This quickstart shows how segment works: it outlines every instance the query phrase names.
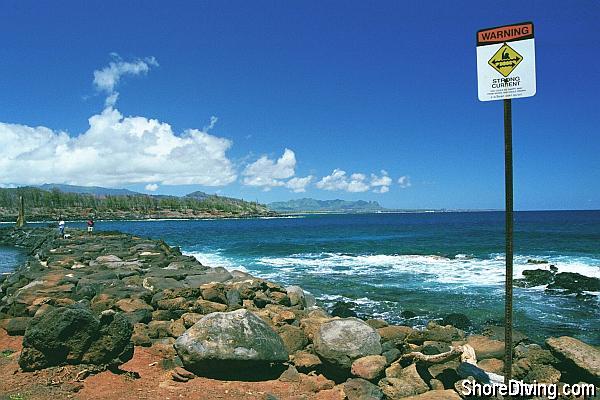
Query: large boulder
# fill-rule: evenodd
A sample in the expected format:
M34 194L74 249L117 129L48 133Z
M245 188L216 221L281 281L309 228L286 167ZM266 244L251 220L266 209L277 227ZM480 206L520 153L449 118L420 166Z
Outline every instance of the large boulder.
M382 350L380 342L380 336L377 331L359 319L353 318L348 318L344 319L335 319L321 324L313 339L315 352L324 360L330 363L349 370L353 361L364 356L381 354Z
M280 336L260 318L245 308L230 312L216 312L205 316L179 337L175 343L175 348L185 367L199 375L227 375L237 372L256 372L262 368L268 368L269 364L288 361L288 353Z
M573 375L577 375L581 378L597 385L600 384L600 350L572 337L563 336L558 338L550 338L546 340L546 344L550 348L551 352L566 363Z
M133 357L133 346L130 340L133 330L132 325L123 314L112 311L105 312L98 318L88 309L82 306L76 306L56 308L38 317L33 318L25 333L23 340L23 350L18 362L23 370L30 371L58 365L83 363L88 364L115 366L124 363Z

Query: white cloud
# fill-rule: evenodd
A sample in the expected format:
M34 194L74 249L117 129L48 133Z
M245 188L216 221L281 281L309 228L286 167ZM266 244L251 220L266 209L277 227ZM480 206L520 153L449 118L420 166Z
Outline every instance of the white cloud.
M338 169L334 169L334 171L329 175L322 178L316 185L320 189L333 191L337 190L341 190L349 192L364 192L368 191L370 187L366 180L366 175L359 173L355 173L347 176L345 171Z
M393 181L388 175L387 171L381 169L381 177L371 173L371 180L370 185L375 193L381 193L381 194L389 192L389 187Z
M365 192L371 190L376 193L386 193L389 191L389 187L393 182L385 170L381 170L380 175L372 174L368 180L366 175L361 173L354 173L348 176L345 170L335 169L330 175L323 177L320 181L316 183L317 187L324 190L335 191L339 190L349 192Z
M114 107L119 95L115 90L121 78L126 75L138 75L147 73L152 66L158 66L156 59L151 57L130 62L123 61L118 55L112 54L113 59L106 68L94 71L94 84L96 89L107 94L106 107L102 112L89 118L89 128L81 134L74 136L42 126L34 127L17 124L0 123L0 184L18 183L23 184L58 183L89 185L116 186L133 183L148 183L145 190L156 191L159 183L163 185L196 184L208 186L223 186L235 181L237 176L234 166L226 154L232 144L230 140L207 133L217 121L216 117L211 118L210 126L205 130L189 129L179 133L174 132L169 124L144 117L125 117Z
M119 55L115 53L110 53L114 60L110 62L108 66L93 72L94 78L93 83L97 90L108 94L105 103L105 107L112 107L116 104L119 94L115 89L119 83L122 76L129 75L136 75L145 74L153 67L160 66L154 57L149 57L142 59L138 59L132 62L123 61Z
M291 190L296 193L301 193L306 191L306 186L307 186L311 183L314 178L312 175L308 175L310 176L302 177L296 177L291 179L286 182L285 186Z
M412 184L409 176L402 176L398 179L398 183L401 188L407 188L411 186L412 186Z
M0 183L40 184L45 183L63 183L83 185L117 186L129 183L159 183L164 185L195 184L210 186L223 186L237 180L236 171L226 154L233 142L192 128L176 134L169 124L143 117L125 117L117 110L107 106L102 113L89 117L89 129L77 136L69 136L66 132L55 131L43 126L37 127L15 124L0 123Z
M208 132L213 129L216 124L218 121L218 117L214 116L211 116L209 125L204 127L203 130L204 132Z
M276 160L271 159L266 156L261 157L253 163L247 165L242 173L244 185L262 187L267 190L273 187L284 186L286 185L285 179L293 177L295 174L296 159L295 154L292 150L286 148L282 156Z
M94 79L93 83L98 90L103 91L110 95L114 94L115 89L119 82L121 77L125 75L138 75L147 73L150 69L151 66L157 66L159 65L157 61L154 57L148 57L144 59L139 59L132 62L123 61L117 54L113 53L114 61L111 61L108 66L100 70L95 70L93 74L94 75Z

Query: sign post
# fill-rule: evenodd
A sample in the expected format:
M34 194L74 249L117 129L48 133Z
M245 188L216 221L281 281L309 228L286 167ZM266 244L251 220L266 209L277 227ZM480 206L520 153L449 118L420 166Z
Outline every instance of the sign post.
M504 100L505 181L505 249L506 253L505 300L505 352L504 367L505 385L512 377L512 333L513 293L513 174L512 137L512 99L535 96L536 90L534 31L532 22L515 24L484 29L477 32L477 55L478 99L483 101Z

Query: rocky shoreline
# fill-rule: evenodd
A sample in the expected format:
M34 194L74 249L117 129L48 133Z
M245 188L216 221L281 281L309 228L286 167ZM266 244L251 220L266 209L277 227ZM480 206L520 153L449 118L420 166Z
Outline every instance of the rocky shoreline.
M228 212L217 210L202 211L194 210L163 210L152 212L121 211L116 210L110 212L104 211L100 213L93 213L98 220L128 221L137 220L141 221L148 220L173 219L185 220L202 219L225 219L248 218L275 217L282 215L271 211L257 213L251 212ZM43 222L56 221L59 215L53 210L31 208L27 210L27 220L31 222ZM66 208L61 211L60 216L69 221L80 221L85 222L90 214L90 210L83 208L72 209ZM0 222L14 222L18 216L13 210L4 210L0 207Z
M445 320L446 325L431 322L422 330L390 324L382 320L334 316L316 305L313 297L296 286L286 287L254 277L244 272L208 267L159 240L142 238L118 232L98 232L91 235L79 230L69 230L70 238L61 239L52 228L17 229L3 228L0 232L0 244L19 246L27 253L27 260L11 274L0 276L0 327L11 336L23 336L20 352L0 348L1 353L21 367L15 375L72 367L72 376L60 382L69 393L84 390L92 376L106 370L127 374L125 365L140 349L147 348L160 355L162 368L168 372L173 385L190 385L206 376L216 388L222 382L263 382L271 380L287 384L297 384L296 392L287 396L266 393L239 398L289 399L458 399L464 396L462 380L483 380L503 371L503 327L489 327L481 334L466 334L461 328L461 316ZM513 378L530 383L571 383L586 382L600 386L600 350L571 337L548 338L543 345L531 343L523 334L514 333ZM526 275L523 286L547 281L557 287L571 284L577 277L536 272ZM0 384L0 390L13 390ZM136 393L124 393L130 399Z

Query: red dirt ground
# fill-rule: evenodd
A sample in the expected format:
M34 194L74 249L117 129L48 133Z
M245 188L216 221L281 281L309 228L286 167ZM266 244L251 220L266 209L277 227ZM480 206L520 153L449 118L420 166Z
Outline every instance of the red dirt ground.
M84 368L74 366L60 367L34 372L23 372L19 370L18 359L21 348L22 336L10 337L0 327L0 351L13 350L13 354L1 353L0 358L0 400L26 400L31 399L50 400L67 398L76 399L158 399L162 400L187 399L207 399L264 400L268 399L311 400L339 400L345 398L338 387L332 389L332 383L321 376L310 376L301 374L299 382L284 382L277 380L258 382L224 381L202 378L196 378L186 383L172 381L170 371L161 367L162 357L152 348L136 347L133 359L121 366L122 370L139 374L139 378L135 379L129 374L117 374L106 371L88 377L80 383L76 379L77 374Z

